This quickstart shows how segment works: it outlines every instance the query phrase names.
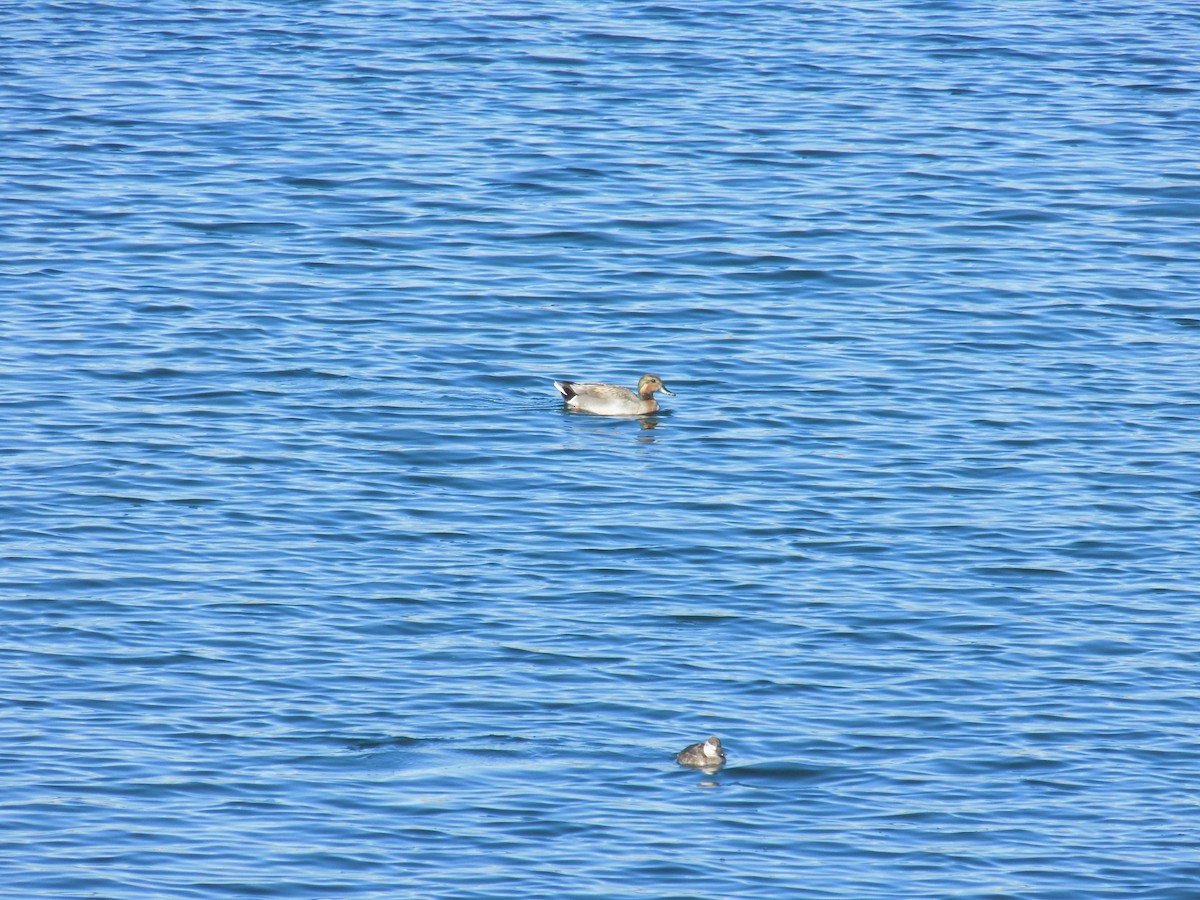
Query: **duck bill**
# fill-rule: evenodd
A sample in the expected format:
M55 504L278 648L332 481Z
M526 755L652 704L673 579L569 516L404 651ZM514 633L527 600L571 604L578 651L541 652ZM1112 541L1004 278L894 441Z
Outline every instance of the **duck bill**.
M668 389L665 385L661 385L660 389L664 393L668 395L674 396L676 393Z

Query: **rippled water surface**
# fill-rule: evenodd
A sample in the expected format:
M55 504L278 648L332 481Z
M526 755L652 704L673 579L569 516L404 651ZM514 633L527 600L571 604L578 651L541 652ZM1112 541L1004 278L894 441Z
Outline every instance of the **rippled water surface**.
M1 62L0 269L3 274L0 553L5 620L0 688L0 885L14 898L443 897L1179 898L1200 896L1200 615L1200 295L1200 14L1191 3L361 2L244 1L232 4L37 2L8 5ZM656 417L601 418L564 411L553 378L633 382L655 371L675 393ZM712 733L723 737L729 763L715 775L677 767L673 754Z

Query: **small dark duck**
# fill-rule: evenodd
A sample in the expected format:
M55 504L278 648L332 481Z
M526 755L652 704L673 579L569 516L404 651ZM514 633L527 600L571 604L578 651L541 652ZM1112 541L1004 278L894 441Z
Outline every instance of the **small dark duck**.
M693 744L687 747L676 755L677 762L682 765L694 768L715 770L724 764L726 760L720 739L713 735L703 742Z

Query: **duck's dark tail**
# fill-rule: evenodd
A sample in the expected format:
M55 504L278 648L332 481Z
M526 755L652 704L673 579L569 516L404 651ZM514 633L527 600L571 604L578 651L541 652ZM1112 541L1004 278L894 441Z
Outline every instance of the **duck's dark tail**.
M554 381L553 383L560 393L564 400L569 400L575 396L574 383L570 381Z

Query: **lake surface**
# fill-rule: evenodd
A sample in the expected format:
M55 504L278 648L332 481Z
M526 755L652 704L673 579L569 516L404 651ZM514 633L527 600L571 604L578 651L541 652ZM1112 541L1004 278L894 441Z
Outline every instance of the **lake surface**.
M1200 898L1200 65L1200 14L1190 2L495 3L242 2L223 4L21 3L4 10L0 226L3 320L0 738L0 886L21 898L1039 898ZM652 418L601 418L565 412L552 379L634 382L648 371L676 392ZM675 752L720 734L729 762L715 775L676 766Z

